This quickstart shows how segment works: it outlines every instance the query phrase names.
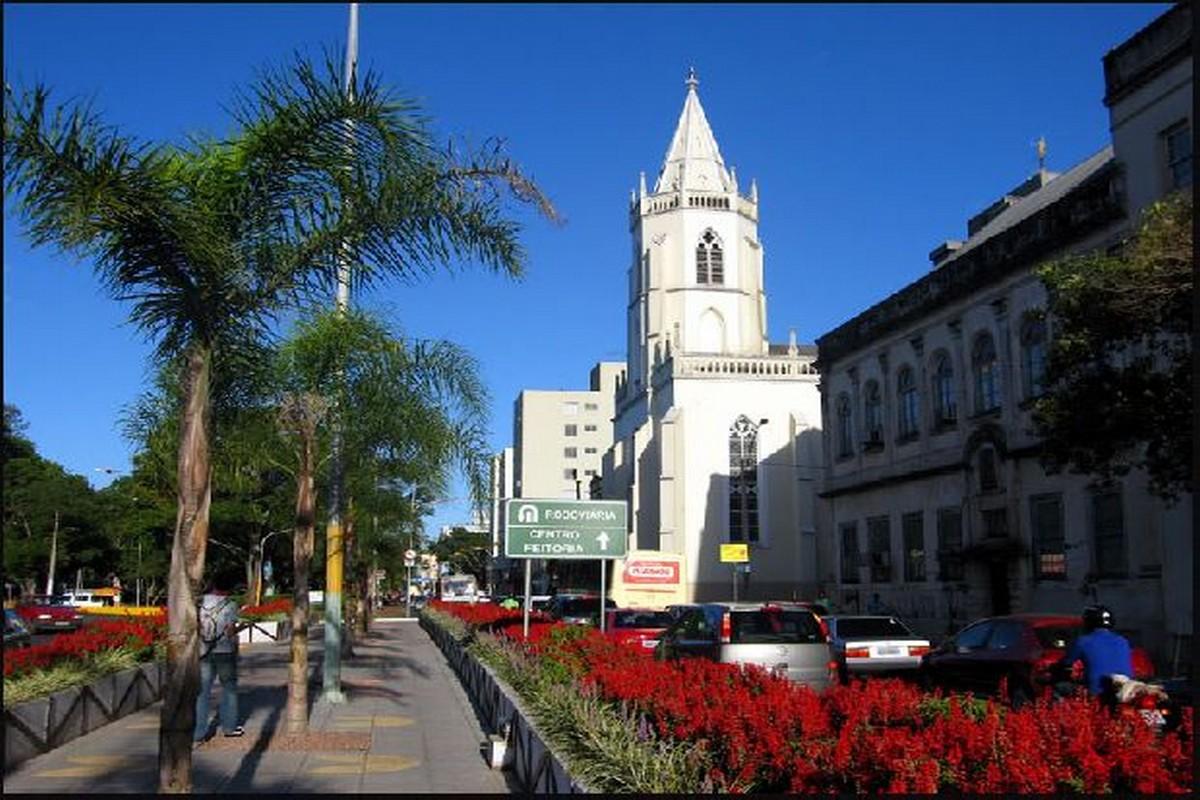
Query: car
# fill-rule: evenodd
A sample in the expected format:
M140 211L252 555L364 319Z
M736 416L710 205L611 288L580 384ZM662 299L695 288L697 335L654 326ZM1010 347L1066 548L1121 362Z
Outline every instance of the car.
M18 604L17 612L34 632L65 630L76 630L83 625L83 617L64 595L35 595Z
M557 594L551 598L547 613L552 619L569 624L592 625L597 627L599 623L600 603L599 595L581 594ZM616 609L616 603L610 598L605 598L605 609Z
M27 625L20 615L13 609L5 608L4 648L14 647L18 648L31 646L32 642L31 635Z
M906 625L894 616L831 615L824 618L830 632L830 648L832 660L837 662L838 678L845 684L851 676L867 674L914 674L920 668L921 658L931 650L930 641L913 633Z
M755 664L818 690L825 688L830 682L832 663L830 657L828 630L823 621L808 608L796 603L728 602L700 604L676 607L677 619L661 636L654 653L659 659L705 658L722 663Z
M936 686L983 695L998 696L1001 680L1006 682L1010 701L1016 708L1034 698L1052 680L1048 669L1064 656L1075 638L1083 632L1083 621L1079 615L1038 613L1025 613L987 618L972 623L921 658L920 678L928 686ZM1133 651L1133 677L1142 680L1153 676L1153 665L1143 649L1135 647Z
M655 648L663 631L667 629L674 620L668 611L639 608L610 609L606 613L606 635L614 641L649 650Z

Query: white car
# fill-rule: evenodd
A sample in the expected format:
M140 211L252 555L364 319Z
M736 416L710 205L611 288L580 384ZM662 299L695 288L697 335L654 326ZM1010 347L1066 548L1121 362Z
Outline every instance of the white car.
M866 674L914 674L919 669L922 656L930 651L930 641L915 634L902 622L894 616L873 615L869 616L836 615L823 618L830 630L830 655L836 663L839 677L844 683L851 677Z
M80 592L75 592L69 591L62 594L67 599L67 603L75 607L101 607L105 605L103 600L89 592L84 591Z

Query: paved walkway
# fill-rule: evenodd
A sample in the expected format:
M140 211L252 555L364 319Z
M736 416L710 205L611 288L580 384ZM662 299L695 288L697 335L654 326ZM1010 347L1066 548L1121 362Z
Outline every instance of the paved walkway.
M317 701L312 704L309 730L326 734L324 744L301 751L283 751L271 735L283 729L288 654L286 642L243 646L239 674L239 704L246 735L240 739L223 739L220 734L193 752L194 792L339 793L368 792L421 793L509 793L504 774L487 768L480 743L486 738L467 697L439 650L415 621L376 622L368 640L355 646L355 656L343 663L342 676L347 702L335 706ZM157 785L157 732L161 704L155 704L23 764L3 778L3 792L40 792L87 796L116 792L155 793ZM310 697L320 695L321 627L315 625L310 644ZM218 707L220 688L213 689L213 711ZM330 746L331 740L341 740L342 750Z

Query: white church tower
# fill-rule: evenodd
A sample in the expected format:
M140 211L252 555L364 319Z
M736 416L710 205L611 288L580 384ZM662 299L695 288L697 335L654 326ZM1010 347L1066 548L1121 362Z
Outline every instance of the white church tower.
M755 183L743 196L733 167L727 167L699 99L695 70L688 74L683 108L652 192L647 190L644 172L631 199L630 222L633 250L629 273L627 370L615 397L614 444L604 457L603 496L630 502L632 559L677 559L680 584L671 602L729 598L735 580L730 565L718 563L719 544L745 542L751 549L750 573L738 576L741 597L785 597L815 590L815 485L821 468L820 411L814 346L768 344L763 249L758 237L758 195ZM614 597L619 601L648 603L666 597L637 589L626 595L620 568L614 572ZM637 574L665 574L661 566Z

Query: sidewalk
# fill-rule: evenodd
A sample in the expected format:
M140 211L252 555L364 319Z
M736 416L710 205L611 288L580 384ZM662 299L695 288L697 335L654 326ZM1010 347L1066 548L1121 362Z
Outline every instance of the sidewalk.
M243 646L239 672L239 712L247 733L239 739L223 739L220 733L193 752L194 792L319 793L389 792L402 793L509 793L503 773L487 768L480 746L485 737L469 701L441 653L415 621L376 622L369 637L355 647L355 657L342 662L342 683L347 702L334 706L320 702L321 627L315 625L309 648L311 713L310 731L319 732L303 750L284 751L272 734L283 733L288 651L287 642ZM157 734L161 704L155 704L25 763L3 778L3 792L40 792L82 796L126 792L154 793L157 788ZM212 695L214 714L219 702L219 686Z

